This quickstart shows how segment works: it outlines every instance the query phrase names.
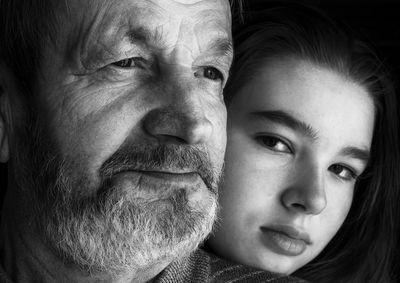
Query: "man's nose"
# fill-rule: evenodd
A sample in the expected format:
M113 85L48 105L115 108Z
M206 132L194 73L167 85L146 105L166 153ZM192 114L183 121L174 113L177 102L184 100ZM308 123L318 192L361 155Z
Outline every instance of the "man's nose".
M207 110L202 100L202 96L201 89L196 89L196 87L187 84L171 88L167 88L160 99L164 101L160 105L160 106L150 111L146 116L144 120L144 128L147 133L162 143L197 144L205 143L209 139L212 134L213 129L213 125L207 116Z
M298 213L318 215L325 209L327 202L324 177L322 172L316 168L308 166L302 166L301 170L295 170L297 171L294 175L293 181L284 191L281 196L281 203L289 210Z

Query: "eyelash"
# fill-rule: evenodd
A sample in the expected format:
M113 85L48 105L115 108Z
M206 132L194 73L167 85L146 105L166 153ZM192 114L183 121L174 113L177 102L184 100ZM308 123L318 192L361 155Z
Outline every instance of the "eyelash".
M146 60L140 57L132 57L130 58L123 59L112 63L110 64L114 66L123 69L127 69L135 67L143 67L145 61ZM131 65L133 63L135 65L131 66L124 66L127 65ZM130 62L131 64L129 64Z
M293 153L293 151L292 147L289 142L284 141L283 139L272 135L259 135L255 137L256 141L263 147L265 147L272 151L282 153ZM278 144L279 143L280 143L284 145L288 150L287 151L283 150L277 150L273 148ZM275 146L273 145L266 145L268 144L264 141L267 139L269 139L269 141L273 141L275 144Z
M336 170L331 170L331 172L338 176L341 179L346 181L357 180L357 179L359 176L354 169L348 167L348 166L340 164L334 164L329 167L330 169L334 167L334 166L339 167L342 169L347 170L349 172L350 176L349 178L345 177L341 177L338 173L334 172Z
M294 152L291 145L290 147L290 143L285 141L281 138L275 136L269 135L257 135L259 136L255 136L256 141L263 147L265 147L272 151L282 153L294 153ZM356 180L359 176L354 169L346 165L338 164L334 164L329 167L330 171L341 179L345 181L349 181ZM341 177L340 174L335 172L337 170L333 170L336 166L336 169L345 170L350 173L350 177ZM275 150L274 148L278 142L279 143L283 144L288 150L287 151L281 150ZM265 139L269 139L275 143L275 145L267 145Z
M214 81L218 81L222 82L225 80L224 76L222 72L216 68L211 66L207 66L205 67L204 67L200 70L194 73L195 77L199 78L203 76L204 77L210 80ZM213 77L209 78L210 74L205 73L208 71L213 71L214 73ZM202 74L199 74L200 73Z
M224 82L225 80L224 76L222 72L216 68L211 66L207 66L203 68L202 68L200 72L202 72L201 76L198 71L193 74L197 77L199 77L203 76L208 79L213 81L217 81ZM124 69L128 69L136 67L143 68L145 61L146 60L140 57L131 57L133 58L128 58L111 63L111 65L112 65L118 68ZM210 74L211 70L213 73Z

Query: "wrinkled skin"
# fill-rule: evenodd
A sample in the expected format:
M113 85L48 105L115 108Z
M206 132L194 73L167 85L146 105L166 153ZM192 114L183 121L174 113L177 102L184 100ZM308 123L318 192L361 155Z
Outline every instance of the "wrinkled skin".
M101 280L119 282L144 281L153 277L173 260L193 251L210 230L215 216L218 180L221 172L226 139L225 135L226 113L221 92L227 79L232 58L229 1L200 0L85 1L71 0L59 5L56 42L46 46L36 91L36 108L31 113L24 110L22 99L11 98L16 89L9 83L2 98L3 125L10 130L2 133L2 162L11 158L10 164L19 177L11 177L8 197L9 209L21 208L17 218L26 216L30 236L24 232L21 240L31 249L24 262L37 258L37 266L46 266L46 272L38 272L44 281L48 278L68 278L69 282ZM6 255L4 261L16 260ZM11 233L13 229L3 228ZM61 259L69 265L61 264Z

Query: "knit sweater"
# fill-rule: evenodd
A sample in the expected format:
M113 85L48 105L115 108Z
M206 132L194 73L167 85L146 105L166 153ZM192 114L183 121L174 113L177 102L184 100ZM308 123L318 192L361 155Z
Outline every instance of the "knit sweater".
M225 282L234 283L247 282L245 283L265 282L278 283L307 282L303 280L287 276L281 275L259 270L239 264L230 262L220 258L208 252L199 249L189 257L181 259L172 263L162 272L158 276L153 283L201 283L205 282L210 283ZM0 283L13 283L7 275L0 264Z
M246 283L266 282L277 283L306 282L306 281L296 278L268 272L260 270L240 264L231 262L224 259L220 258L213 254L200 249L199 249L188 258L174 262L167 267L158 277L155 281L157 283L197 283L201 282L216 283L222 282L237 283L241 282Z

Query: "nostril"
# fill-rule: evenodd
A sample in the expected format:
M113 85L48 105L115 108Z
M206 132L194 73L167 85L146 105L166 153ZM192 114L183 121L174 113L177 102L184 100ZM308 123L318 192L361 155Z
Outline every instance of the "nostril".
M156 109L147 114L143 122L144 131L153 137L154 137L160 141L166 143L195 144L204 143L210 136L212 132L212 125L208 119L202 113L198 112L189 113L178 109L175 106L163 109Z
M186 143L185 139L181 138L177 136L165 134L162 134L158 136L159 141L160 140L164 140L161 142L167 142L171 143L176 142L174 143L181 144Z
M290 205L297 210L301 211L305 211L306 209L305 205L303 205L298 203L294 203Z

